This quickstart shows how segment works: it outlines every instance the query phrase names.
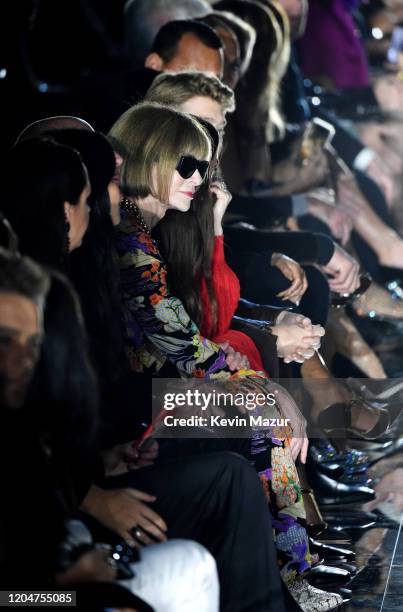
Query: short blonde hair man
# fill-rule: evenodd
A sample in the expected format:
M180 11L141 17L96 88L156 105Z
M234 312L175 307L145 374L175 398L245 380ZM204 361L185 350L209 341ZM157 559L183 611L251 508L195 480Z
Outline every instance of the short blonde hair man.
M162 202L168 201L171 182L173 175L181 156L190 155L200 160L209 160L211 156L211 143L206 133L200 124L190 116L164 105L152 103L142 103L127 110L114 124L109 134L115 150L124 158L120 169L121 187L124 194L134 198L144 198L151 194ZM158 162L159 176L158 184L155 184L153 169Z
M144 99L151 102L156 102L170 106L179 107L191 98L198 96L211 98L219 104L224 113L235 111L234 92L213 74L194 71L185 71L179 73L165 72L157 76L154 80Z

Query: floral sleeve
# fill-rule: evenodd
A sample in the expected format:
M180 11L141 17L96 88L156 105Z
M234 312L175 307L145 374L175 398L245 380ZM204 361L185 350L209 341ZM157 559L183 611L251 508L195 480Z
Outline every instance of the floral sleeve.
M122 211L121 223L117 229L117 247L120 260L120 286L123 305L123 314L129 345L129 352L136 355L135 360L138 365L147 365L144 358L147 353L144 349L144 343L151 344L163 356L169 359L177 368L180 373L201 378L228 376L225 354L218 345L201 336L196 325L190 318L180 300L169 293L166 268L156 245L149 235L141 230L134 219L128 215L126 211Z

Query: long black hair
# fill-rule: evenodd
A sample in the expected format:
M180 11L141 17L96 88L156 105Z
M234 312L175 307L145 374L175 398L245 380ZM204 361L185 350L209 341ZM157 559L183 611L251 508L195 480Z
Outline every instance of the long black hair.
M201 124L211 140L213 153L207 177L197 191L193 200L189 211L185 213L174 210L168 210L163 219L158 223L153 232L158 241L161 253L167 265L171 292L182 300L189 315L196 324L201 328L204 317L203 305L201 299L201 282L204 277L210 302L212 326L208 333L212 338L215 334L217 323L217 302L212 279L212 258L214 247L214 227L213 208L215 197L210 190L211 181L216 177L218 163L217 156L220 142L218 132L211 124L204 120L196 118Z
M70 254L67 272L80 298L90 342L91 352L96 369L101 381L109 381L119 375L123 353L123 337L120 316L120 309L118 288L119 284L119 263L115 248L114 230L111 217L110 201L107 189L115 171L115 158L113 150L107 139L102 134L78 129L53 130L49 135L58 142L78 150L86 166L91 184L91 194L88 200L91 210L89 225L81 246Z
M22 253L26 254L42 263L58 267L63 265L68 254L68 228L65 215L64 202L74 205L78 204L79 198L87 183L87 173L78 152L47 139L42 138L24 141L14 146L7 156L2 181L1 209L10 222L19 238L19 247Z
M79 300L77 295L67 278L55 270L47 269L51 279L51 284L47 297L44 313L44 337L39 360L28 395L27 404L34 403L39 411L34 415L42 430L50 432L57 438L59 444L74 447L87 447L95 441L97 429L98 391L96 378L89 359L87 336Z

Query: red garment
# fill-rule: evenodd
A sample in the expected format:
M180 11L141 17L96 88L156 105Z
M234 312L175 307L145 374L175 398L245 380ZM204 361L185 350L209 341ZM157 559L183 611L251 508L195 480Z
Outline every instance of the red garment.
M216 334L212 337L211 333L212 321L211 307L205 279L202 279L201 290L204 317L201 327L201 334L217 343L228 342L234 350L249 357L250 368L256 371L265 371L259 351L251 338L242 332L230 329L230 324L237 308L240 297L240 285L237 276L226 263L224 251L224 236L216 236L212 261L212 277L217 303L217 323Z

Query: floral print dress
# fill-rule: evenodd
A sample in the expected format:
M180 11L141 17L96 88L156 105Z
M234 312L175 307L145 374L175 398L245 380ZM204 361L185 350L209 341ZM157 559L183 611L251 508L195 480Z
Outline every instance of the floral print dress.
M232 374L226 364L226 355L218 345L201 335L196 325L190 318L180 300L170 294L167 278L167 270L156 243L148 233L144 231L135 216L122 206L120 223L116 230L116 244L120 262L120 288L122 311L126 333L126 352L132 369L137 372L148 370L157 373L168 360L174 365L181 376L226 381L256 393L278 392L282 388L271 382L263 372L244 370ZM290 428L271 429L266 427L256 427L252 432L250 457L261 479L264 492L272 513L279 564L284 582L288 583L311 567L307 533L303 525L305 514L299 480L289 447ZM281 416L279 412L263 413L264 409L257 406L251 413L266 416Z

